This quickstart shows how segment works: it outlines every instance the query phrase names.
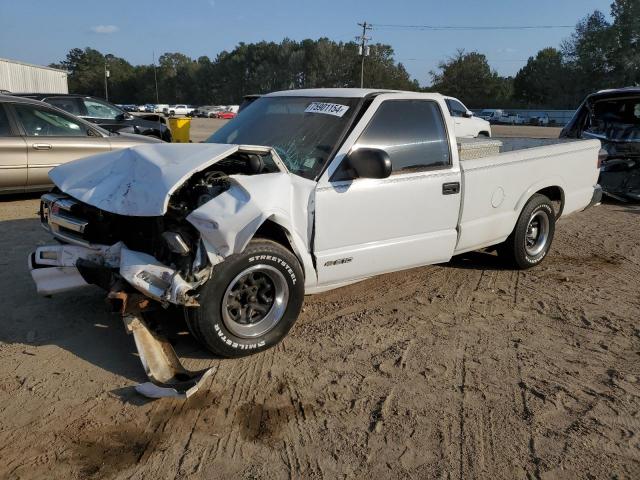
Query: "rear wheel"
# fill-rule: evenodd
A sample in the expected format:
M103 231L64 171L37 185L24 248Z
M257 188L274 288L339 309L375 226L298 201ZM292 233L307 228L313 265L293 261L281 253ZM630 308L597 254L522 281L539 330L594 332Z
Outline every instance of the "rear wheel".
M530 268L540 263L546 256L551 246L555 231L555 211L550 200L544 195L537 194L532 196L523 209L513 231L506 241L498 249L499 255L515 267L521 269Z
M272 347L282 340L296 321L304 299L304 284L303 273L297 258L288 250L279 244L269 240L257 239L250 242L244 252L229 257L214 268L211 280L203 286L199 298L201 307L186 309L187 323L192 333L203 345L216 354L227 357L240 357Z

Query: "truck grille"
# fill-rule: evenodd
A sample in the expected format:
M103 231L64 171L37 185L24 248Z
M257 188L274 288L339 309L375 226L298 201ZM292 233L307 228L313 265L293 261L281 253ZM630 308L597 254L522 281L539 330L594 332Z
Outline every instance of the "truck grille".
M45 194L41 198L40 214L42 226L55 237L63 242L88 247L95 245L112 245L119 241L123 241L128 248L151 254L156 251L161 242L159 232L163 231L163 217L144 217L124 216L110 213L76 200L69 196L57 192Z
M66 242L84 246L90 246L90 242L84 237L88 224L87 220L78 216L79 203L69 197L53 193L42 195L41 199L40 214L42 226L54 236Z

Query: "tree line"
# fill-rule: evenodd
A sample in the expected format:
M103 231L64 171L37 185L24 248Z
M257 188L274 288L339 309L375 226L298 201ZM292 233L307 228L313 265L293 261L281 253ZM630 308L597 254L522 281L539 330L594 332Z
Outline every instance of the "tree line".
M105 55L92 48L72 49L63 61L50 66L69 71L69 91L104 97L104 78L105 64L110 73L108 81L109 99L116 103L155 103L156 97L155 82L157 78L159 103L226 104L239 103L246 94L259 94L279 90L324 87L357 87L360 82L360 57L357 44L350 42L336 42L326 38L297 41L286 39L280 42L241 43L230 52L223 51L213 60L206 56L193 59L181 53L164 53L159 57L157 65L132 65L124 59L111 55ZM390 45L377 44L371 46L370 54L366 59L365 84L381 88L412 90L420 89L418 82L411 79L403 64L393 61L394 52Z
M460 98L471 108L498 106L508 108L575 108L586 94L604 88L640 85L640 0L614 0L611 5L610 22L601 11L595 11L580 21L571 35L560 46L541 49L514 77L500 76L490 65L485 54L460 50L452 57L440 63L427 80L431 85L421 89L419 82L411 77L402 63L395 62L392 46L379 43L371 46L369 55L365 60L365 87L388 89L435 91ZM326 38L297 41L286 39L280 42L241 43L232 50L219 53L213 60L206 56L193 59L181 53L165 53L159 57L157 65L132 65L124 59L113 55L106 55L92 48L72 49L63 61L50 66L69 71L69 88L71 92L104 97L104 64L109 71L109 99L116 103L156 103L156 78L160 103L225 104L239 103L245 95L300 88L337 87L357 87L360 83L360 56L357 43L351 42L336 42Z

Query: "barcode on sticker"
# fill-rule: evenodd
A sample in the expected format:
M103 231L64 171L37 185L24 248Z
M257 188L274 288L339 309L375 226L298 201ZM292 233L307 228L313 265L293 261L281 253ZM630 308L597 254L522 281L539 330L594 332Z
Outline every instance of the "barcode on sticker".
M330 103L314 102L305 109L305 113L318 113L331 115L341 117L348 111L349 107L344 105Z

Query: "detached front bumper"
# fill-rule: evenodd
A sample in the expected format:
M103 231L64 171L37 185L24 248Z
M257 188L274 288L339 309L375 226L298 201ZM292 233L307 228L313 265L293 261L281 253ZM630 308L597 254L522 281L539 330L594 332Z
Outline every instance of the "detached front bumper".
M198 306L198 301L192 296L193 291L199 284L190 283L183 279L179 272L161 263L150 255L130 250L120 242L111 246L93 245L89 247L70 245L55 245L39 247L28 257L28 264L32 278L40 295L51 295L87 286L93 284L108 289L120 279L124 280L132 287L149 298L164 304L169 303L186 306Z
M194 287L184 280L177 272L162 264L149 255L127 249L121 242L112 246L98 246L88 247L68 245L42 246L29 256L29 268L39 294L48 295L83 287L93 283L111 290L108 297L111 301L118 300L122 317L128 333L133 334L140 359L150 381L136 386L136 390L143 395L151 398L170 397L185 399L194 394L215 369L211 368L192 372L183 366L167 338L147 324L142 314L149 306L149 298L165 303L173 303L188 306L197 306L197 301L188 294ZM119 290L123 285L120 280L124 280L141 293Z

